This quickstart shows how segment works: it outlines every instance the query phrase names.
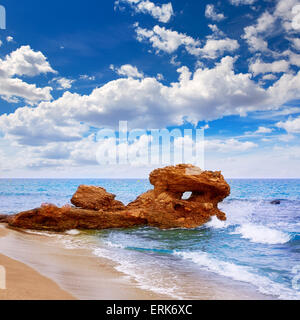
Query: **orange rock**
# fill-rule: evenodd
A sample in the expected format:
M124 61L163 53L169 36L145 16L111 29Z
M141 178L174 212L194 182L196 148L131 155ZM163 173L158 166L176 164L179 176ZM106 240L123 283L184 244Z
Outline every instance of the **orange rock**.
M88 210L75 208L59 208L52 205L44 206L40 208L20 213L12 217L9 221L9 225L13 227L25 229L40 230L63 232L64 231L73 229L90 230L88 229L97 230L115 228L127 228L146 224L146 221L138 217L134 217L129 215L121 214L118 211L114 212L109 212Z
M71 199L71 203L77 207L84 209L95 210L109 211L116 210L121 210L125 208L124 204L122 202L115 200L116 196L112 194L107 192L104 188L92 186L81 185Z
M220 172L203 171L199 168L191 165L177 165L155 170L150 175L150 181L155 190L149 191L142 195L135 201L127 206L127 210L136 216L140 216L148 221L148 225L161 228L194 228L208 222L215 215L221 220L226 220L226 215L218 209L218 203L230 194L230 187ZM190 199L182 199L185 192L191 192Z
M41 208L20 213L14 216L0 216L0 221L5 222L14 227L29 229L60 231L72 229L93 229L126 228L137 226L146 225L165 229L170 228L195 228L208 222L214 216L221 220L226 220L226 215L218 209L218 204L230 194L230 188L220 172L203 171L199 168L191 165L178 165L155 170L150 175L150 181L154 188L138 197L135 201L125 207L122 202L115 200L115 195L109 193L103 188L91 186L80 186L71 201L78 209L67 205L61 208L51 204L43 204ZM191 193L188 199L183 197L186 192Z

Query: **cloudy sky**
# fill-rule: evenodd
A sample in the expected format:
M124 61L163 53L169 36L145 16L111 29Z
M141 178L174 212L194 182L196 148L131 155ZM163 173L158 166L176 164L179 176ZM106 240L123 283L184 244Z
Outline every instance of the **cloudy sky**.
M151 168L140 166L106 166L98 164L96 155L100 145L96 140L97 130L104 128L118 128L119 121L128 121L129 128L155 129L171 128L205 128L206 144L205 169L222 170L226 177L261 178L300 178L300 0L226 0L222 1L176 0L100 0L49 1L29 0L25 1L1 0L6 9L8 27L0 32L0 177L146 177ZM136 145L143 146L142 138Z

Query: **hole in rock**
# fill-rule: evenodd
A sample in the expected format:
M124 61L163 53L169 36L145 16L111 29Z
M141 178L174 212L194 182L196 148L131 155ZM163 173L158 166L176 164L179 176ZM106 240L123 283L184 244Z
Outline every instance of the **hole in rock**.
M185 200L189 200L191 198L192 194L192 192L185 192L182 196L182 198L180 199Z

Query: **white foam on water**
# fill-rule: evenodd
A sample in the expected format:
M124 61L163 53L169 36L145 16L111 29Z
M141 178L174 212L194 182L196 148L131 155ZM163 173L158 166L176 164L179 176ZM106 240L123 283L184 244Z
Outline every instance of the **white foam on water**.
M139 288L159 294L168 296L174 299L183 300L183 298L180 294L180 288L173 283L168 285L164 280L161 273L160 266L147 265L141 261L134 255L131 256L128 251L126 257L120 250L115 252L108 250L104 248L96 248L93 252L96 256L108 259L116 263L115 269L120 272L133 279L137 282ZM110 248L115 248L117 246L111 243Z
M26 233L36 235L44 236L48 237L59 238L59 235L54 233L50 233L45 231L45 232L36 231L30 230L26 230Z
M228 227L229 225L230 224L226 221L222 221L220 220L215 216L213 216L209 222L205 224L205 227L217 229L224 229Z
M295 290L288 288L283 285L276 283L272 281L266 277L258 275L253 269L248 267L235 265L234 263L229 262L221 261L211 256L205 252L180 252L178 251L173 253L184 259L189 260L200 266L203 270L216 273L216 274L230 278L234 280L243 282L251 284L258 288L259 292L263 293L263 294L275 296L281 299L288 299L296 300L300 299L300 293Z
M107 240L108 241L103 241L103 243L109 247L114 248L125 249L125 246L124 246L120 244L116 244L112 242Z
M291 240L291 236L285 232L270 228L265 226L248 223L247 224L243 224L236 228L234 232L230 233L233 234L240 234L243 239L247 239L251 241L251 242L258 243L274 245L275 244L283 244L288 242Z
M235 225L249 222L252 216L256 212L257 208L261 205L261 201L248 201L237 200L233 201L226 201L222 202L219 206L222 211L226 213L227 218L226 222L228 226L231 225Z
M79 230L75 229L71 230L69 230L65 232L67 235L79 235L81 232Z

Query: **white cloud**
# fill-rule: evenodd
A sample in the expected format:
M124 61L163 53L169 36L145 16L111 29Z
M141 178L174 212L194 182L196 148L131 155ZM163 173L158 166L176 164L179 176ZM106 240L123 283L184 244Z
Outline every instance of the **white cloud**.
M35 108L20 108L9 115L0 115L0 129L9 136L13 136L22 144L46 143L47 139L51 141L70 140L79 139L80 135L87 130L88 126L94 126L100 128L104 126L115 126L119 120L128 120L132 126L147 128L181 124L183 117L188 116L188 120L194 122L221 118L227 115L239 114L244 115L249 111L275 109L292 98L300 97L299 81L300 75L286 75L282 77L269 89L264 89L251 80L250 74L236 74L233 69L234 59L230 57L226 57L213 68L197 69L193 74L186 66L177 70L180 74L179 81L168 86L161 84L156 78L148 78L138 79L128 78L112 81L99 88L94 89L90 95L80 95L75 93L65 92L61 98L52 102L42 102Z
M28 46L21 46L20 48L14 51L10 54L6 56L4 60L0 60L0 70L11 76L17 75L20 76L35 76L40 74L53 73L57 73L52 68L44 55L39 51L34 51Z
M52 88L50 87L39 88L34 84L29 84L14 76L35 76L42 73L55 72L47 61L46 57L40 52L35 52L28 46L23 46L5 57L4 59L0 59L0 95L2 99L12 103L18 103L20 98L25 100L29 104L34 104L44 100L45 101L52 99L51 92Z
M97 78L95 76L91 76L84 74L85 75L80 75L80 80L84 80L93 81Z
M116 6L118 6L121 2L130 4L134 9L137 13L147 13L151 15L154 18L163 23L166 23L170 21L170 20L174 14L172 3L168 3L160 5L156 5L152 2L148 0L120 0L116 1Z
M256 52L254 51L269 52L268 43L264 38L266 32L270 32L273 28L276 20L275 16L266 11L259 17L256 24L244 28L244 34L241 38L245 39L249 47L250 51Z
M222 55L226 52L233 52L237 50L240 47L238 42L235 40L229 38L226 38L222 39L207 39L207 40L203 48L191 48L189 52L192 54L199 56L201 55L202 57L211 59L215 59Z
M214 34L214 35L219 36L225 36L224 32L223 32L219 29L217 25L213 24L208 24L208 26Z
M293 8L298 5L299 5L299 0L279 0L276 6L276 8L274 14L277 17L281 19L284 29L288 32L294 33L295 32L300 32L300 27L299 29L295 29L293 25L294 19L295 17L296 19L297 13Z
M7 36L6 41L9 42L13 42L14 40L15 39L11 36Z
M177 66L177 67L181 65L181 62L180 62L176 60L178 57L177 55L173 56L172 56L170 60L170 63L175 66Z
M69 89L73 86L72 85L75 81L76 80L69 79L62 77L58 78L55 78L50 81L52 82L56 82L58 85L57 90L64 90Z
M230 138L232 139L222 140L215 139L211 140L206 140L205 143L205 148L207 151L211 151L227 153L234 152L244 152L256 147L258 145L254 143L249 141L243 142L236 139Z
M269 63L265 63L263 62L259 59L255 60L257 61L251 63L249 67L249 69L255 76L262 73L276 73L287 72L289 69L289 65L290 65L289 61L283 60L273 61L275 62Z
M289 57L289 61L291 65L294 65L300 67L300 54L297 54L293 52L290 50L285 50L287 51L283 52L283 55L285 55Z
M191 37L181 33L164 28L166 27L161 27L157 25L151 30L146 29L142 28L137 25L136 28L137 37L138 41L148 40L152 45L156 49L169 53L175 52L180 46L184 46L188 49L189 48L194 48L200 46L200 41L195 40Z
M215 21L220 21L225 19L225 17L223 13L217 13L214 5L213 4L209 4L206 6L205 15L206 17Z
M263 76L262 79L265 80L272 80L270 81L275 80L278 78L274 75L272 74L271 74L267 74Z
M300 51L300 38L290 38L292 39L288 39L292 42L292 44L295 49Z
M127 77L136 78L143 78L144 76L144 74L137 69L138 68L129 64L124 64L126 65L123 65L119 68L115 68L112 64L110 67L111 70L115 71L118 75Z
M41 101L47 101L52 99L51 92L52 88L50 87L39 88L34 84L29 84L19 79L15 78L11 78L1 75L1 69L0 71L0 97L8 102L15 103L19 102L19 98L23 99L29 104L33 104L37 103Z
M236 6L243 5L251 5L255 3L257 1L255 0L229 0L231 4Z
M283 117L289 116L291 115L300 114L300 108L298 107L288 107L284 106L284 107L277 110L272 110L256 112L250 116L256 119L271 120L273 120L273 119L278 121Z
M239 45L237 41L229 38L220 39L216 39L213 37L208 37L204 46L201 46L201 42L198 40L196 40L191 37L181 33L167 29L163 27L156 26L151 30L144 29L136 25L137 40L141 42L146 40L150 42L155 49L169 53L174 53L179 47L183 46L188 53L195 56L201 56L205 58L215 59L219 56L221 56L226 52L232 52L238 49Z
M273 131L273 129L271 128L267 128L262 126L260 127L259 127L257 131L256 130L255 134L265 134L272 133Z
M163 74L159 73L158 73L156 77L158 81L160 81L164 80L164 78Z
M279 122L275 125L279 128L281 128L285 130L289 133L300 133L300 117L297 118L288 120L289 121L283 122Z

